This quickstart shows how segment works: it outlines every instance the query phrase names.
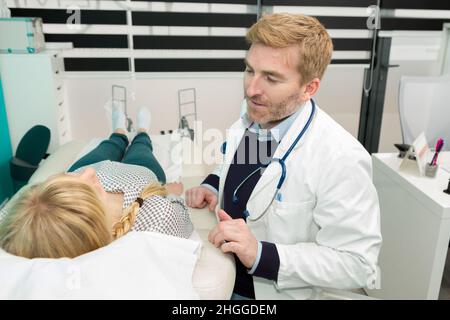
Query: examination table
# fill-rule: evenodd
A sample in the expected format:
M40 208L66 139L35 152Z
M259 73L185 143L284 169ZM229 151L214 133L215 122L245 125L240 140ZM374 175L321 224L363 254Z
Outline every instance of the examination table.
M235 275L235 266L233 257L229 254L225 254L208 242L207 238L209 230L216 224L215 215L206 209L190 209L190 215L194 225L196 236L196 240L201 242L200 250L192 274L192 285L200 299L229 299L233 290ZM184 184L185 190L199 184L204 174L202 165L191 165L184 163L175 163L184 157L180 154L174 157L174 147L191 148L193 144L188 138L174 138L168 135L162 136L151 136L155 155L160 162L167 175L167 182L178 180ZM43 162L30 180L30 184L45 180L49 176L67 170L74 161L93 148L102 140L95 139L90 141L74 140L60 147Z

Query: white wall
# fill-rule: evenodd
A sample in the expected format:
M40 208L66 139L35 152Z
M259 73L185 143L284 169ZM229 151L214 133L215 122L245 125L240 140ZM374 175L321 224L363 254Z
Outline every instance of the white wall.
M203 121L203 129L215 128L220 130L224 135L226 129L239 117L241 103L243 96L243 81L242 74L205 75L201 78L194 78L194 75L184 74L158 75L141 75L135 80L111 74L99 75L85 73L67 76L66 81L71 112L72 128L72 134L75 139L88 139L92 137L103 137L110 133L110 114L111 90L113 84L127 86L127 102L129 115L134 120L138 107L142 105L148 106L152 113L151 134L157 134L162 130L175 129L178 125L178 90L186 88L196 88L198 120ZM321 89L316 98L319 105L355 136L357 135L361 97L363 70L362 66L333 66L329 68L326 76L323 80ZM135 95L133 100L133 91Z
M151 109L153 117L151 129L151 134L157 134L161 130L175 129L178 125L178 89L196 88L198 119L202 121L204 129L215 128L225 132L226 128L238 118L243 94L242 73L215 73L195 74L191 73L145 74L139 75L133 80L117 74L108 73L104 75L84 73L67 76L67 83L74 139L87 139L93 137L103 137L110 133L110 111L105 106L111 98L111 86L115 84L128 86L129 115L134 119L137 108L141 105L146 105ZM379 152L390 152L395 150L394 144L402 141L398 113L398 91L400 76L405 75L437 75L440 40L440 32L415 35L395 35L392 42L391 64L399 64L400 68L393 68L389 70ZM352 66L330 65L316 99L319 105L356 138L358 129L362 90L364 66ZM135 99L131 96L135 91Z
M127 86L127 98L128 112L133 121L139 106L144 105L149 107L152 113L151 134L157 134L162 130L176 129L179 123L178 100L178 89L196 88L198 120L202 120L204 129L216 128L224 132L226 128L238 118L240 111L240 105L243 98L242 74L227 76L206 76L202 78L193 78L186 75L180 74L179 75L143 76L134 80L119 78L85 77L87 76L68 78L67 82L71 111L73 138L78 139L87 139L93 137L103 137L110 133L110 112L108 107L111 100L111 89L113 84ZM132 95L135 91L134 100Z
M362 89L364 70L364 66L349 66L331 65L328 69L322 83L318 94L316 100L319 106L339 123L354 136L357 137L359 123Z

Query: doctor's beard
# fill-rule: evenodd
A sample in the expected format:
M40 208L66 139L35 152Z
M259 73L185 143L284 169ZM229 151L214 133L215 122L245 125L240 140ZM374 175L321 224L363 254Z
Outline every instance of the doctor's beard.
M265 101L258 95L251 97L246 96L247 104L247 113L250 120L263 126L264 128L269 129L273 127L281 121L296 112L304 103L304 102L299 99L300 95L299 93L295 93L282 101L278 103L273 103L269 101ZM255 108L250 105L249 101L253 101L258 104L262 104L266 107L255 107Z

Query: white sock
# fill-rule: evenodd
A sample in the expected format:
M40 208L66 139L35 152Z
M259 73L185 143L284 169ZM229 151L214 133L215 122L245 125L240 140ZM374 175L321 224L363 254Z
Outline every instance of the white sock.
M150 110L146 107L143 106L139 108L137 116L137 129L144 129L148 132L150 127L151 119L151 114Z
M118 129L122 129L125 131L127 131L126 124L126 118L124 112L119 109L120 108L113 107L112 116L112 121L113 131L117 130Z

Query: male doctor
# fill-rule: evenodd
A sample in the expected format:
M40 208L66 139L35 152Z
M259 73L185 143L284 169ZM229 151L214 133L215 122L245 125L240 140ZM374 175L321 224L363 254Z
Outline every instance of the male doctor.
M209 241L225 252L232 252L236 259L236 279L232 299L255 298L253 277L261 277L272 281L277 289L321 287L343 289L374 287L377 274L377 259L381 244L379 206L377 195L371 179L371 158L361 144L317 106L312 99L317 92L326 68L330 62L333 49L332 41L324 27L314 18L299 14L271 14L263 17L248 30L247 39L251 45L245 59L244 91L248 111L229 129L224 151L224 163L199 186L186 191L187 205L196 208L208 207L212 212L215 208L219 223L209 232Z

